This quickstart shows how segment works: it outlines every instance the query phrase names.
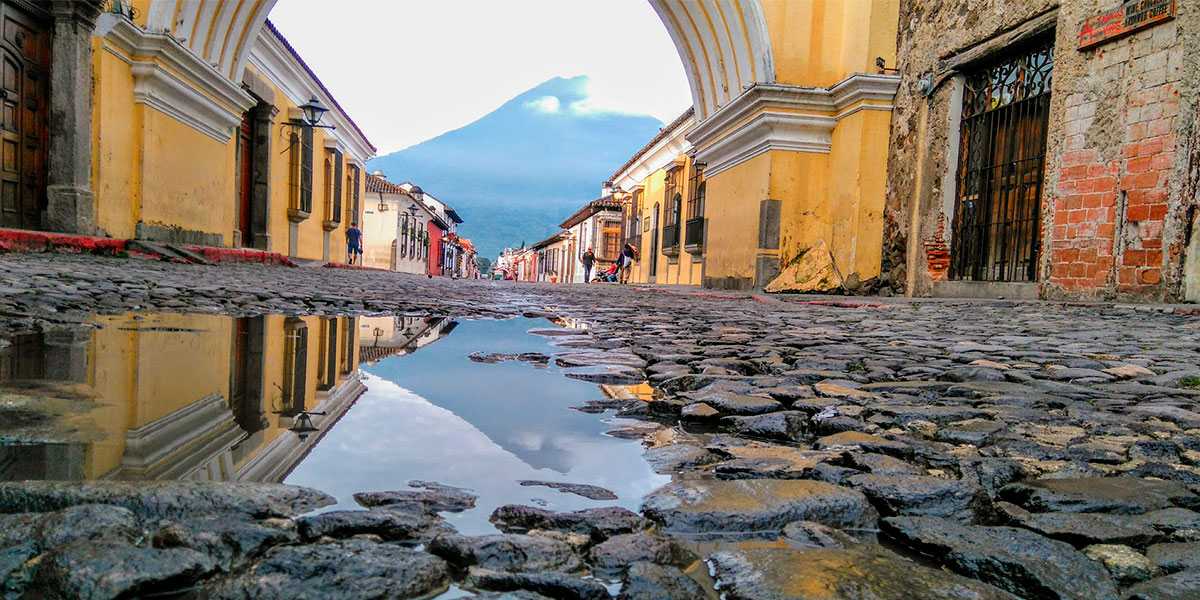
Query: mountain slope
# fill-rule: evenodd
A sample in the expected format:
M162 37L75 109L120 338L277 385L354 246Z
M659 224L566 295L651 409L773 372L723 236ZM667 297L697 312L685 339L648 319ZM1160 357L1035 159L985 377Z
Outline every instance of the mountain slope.
M598 197L602 181L658 132L662 124L654 117L582 110L575 104L585 101L586 77L551 79L523 93L473 123L414 146L369 161L367 171L382 170L392 182L410 181L454 207L466 222L459 227L460 234L473 240L480 256L495 257L504 247L536 242L554 233L559 223L585 203Z

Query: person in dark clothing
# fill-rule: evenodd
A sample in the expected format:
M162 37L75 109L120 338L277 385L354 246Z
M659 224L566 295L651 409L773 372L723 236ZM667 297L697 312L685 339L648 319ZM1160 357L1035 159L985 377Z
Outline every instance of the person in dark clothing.
M584 267L585 274L584 281L586 283L591 283L591 274L593 266L595 262L595 256L591 247L588 247L587 251L582 256L581 261Z
M629 283L632 266L637 257L637 250L630 243L626 243L622 249L618 262L620 271L619 282L625 284Z
M356 257L361 262L363 251L362 243L363 235L361 231L357 226L357 222L352 222L350 228L345 232L347 246L348 260L348 264L356 264Z

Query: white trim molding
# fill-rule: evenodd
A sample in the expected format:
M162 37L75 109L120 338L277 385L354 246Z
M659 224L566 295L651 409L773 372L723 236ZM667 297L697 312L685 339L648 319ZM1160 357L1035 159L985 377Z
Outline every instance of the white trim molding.
M227 143L232 137L232 129L243 120L240 116L227 110L177 77L157 63L152 62L134 61L131 66L135 82L134 89L134 101L152 108L222 143Z
M145 31L120 16L106 13L99 17L95 34L102 37L109 52L130 63L135 82L135 102L147 105L222 143L227 143L232 137L232 129L241 122L243 113L256 104L255 99L215 68L202 60L168 34Z
M756 84L700 124L687 135L687 139L697 147L696 161L707 163L705 174L710 177L772 150L782 150L816 153L830 153L832 145L832 133L838 121L862 110L890 111L901 77L892 75L856 74L829 88L821 88L775 84Z
M347 156L355 158L364 163L376 154L368 141L360 135L347 116L340 111L334 101L295 59L291 53L267 26L262 26L257 33L247 61L265 78L279 88L292 104L298 106L306 103L311 97L316 96L329 110L322 121L323 125L333 125L334 130L324 129L326 139L335 138L338 146ZM289 115L293 109L289 106Z
M655 172L665 167L676 160L678 156L692 150L692 145L686 138L687 134L695 128L696 122L694 117L686 119L641 155L637 160L622 171L613 180L613 184L620 187L626 191L631 191L635 188L640 187L645 179Z

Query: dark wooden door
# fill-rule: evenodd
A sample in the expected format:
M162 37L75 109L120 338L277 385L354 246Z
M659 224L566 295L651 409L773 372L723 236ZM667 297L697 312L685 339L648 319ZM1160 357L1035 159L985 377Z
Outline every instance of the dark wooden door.
M50 29L44 21L21 10L12 4L0 1L0 226L19 228L40 228L40 215L45 206L45 185L48 137L47 100L48 93Z
M253 147L252 143L253 125L251 113L247 112L244 117L239 131L238 140L238 218L237 227L241 235L241 244L244 248L253 246L252 217L253 167Z

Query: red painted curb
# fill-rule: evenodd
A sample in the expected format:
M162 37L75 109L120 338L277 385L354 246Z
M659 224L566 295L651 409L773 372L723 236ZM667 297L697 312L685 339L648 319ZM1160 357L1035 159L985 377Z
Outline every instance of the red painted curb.
M127 240L20 230L0 229L0 252L31 253L55 251L109 255L114 255L126 249Z
M282 266L296 267L298 265L282 254L255 249L235 248L225 248L187 245L183 247L195 253L200 254L209 260L218 263L251 263L268 264Z
M151 252L128 250L128 240L120 239L22 230L0 229L0 252L23 253L59 252L113 256L124 251L137 256L162 259L162 256ZM201 255L214 263L257 263L296 267L295 263L281 254L252 249L223 248L191 245L184 245L187 250Z

